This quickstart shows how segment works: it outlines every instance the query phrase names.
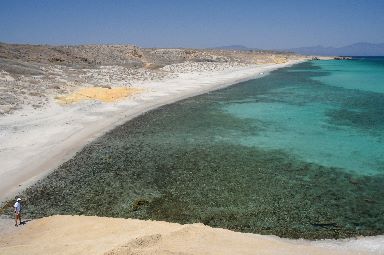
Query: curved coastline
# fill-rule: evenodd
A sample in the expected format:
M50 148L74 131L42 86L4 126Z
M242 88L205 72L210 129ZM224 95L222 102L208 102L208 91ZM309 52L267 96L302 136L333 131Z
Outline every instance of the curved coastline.
M3 182L0 188L0 203L4 203L18 193L45 177L60 165L71 158L87 144L116 127L144 113L164 105L170 104L191 97L206 93L245 81L262 77L277 69L286 67L308 60L303 59L299 60L291 60L283 64L252 65L244 67L239 67L229 70L210 72L181 73L179 78L165 79L158 82L146 82L139 85L146 91L113 104L87 103L82 103L72 106L61 106L52 101L48 106L40 110L25 109L11 115L2 117L1 121L3 138L1 142L3 146L0 156L2 167L0 171L0 178Z
M261 77L276 69L292 65L301 61L280 65L274 65L238 70L235 77L223 77L208 84L203 82L198 85L191 85L193 77L185 83L188 87L176 94L167 94L163 91L159 92L160 96L156 96L156 91L153 96L146 94L147 98L143 97L133 98L120 102L117 110L111 111L116 115L112 118L99 119L99 125L89 128L84 122L81 130L77 129L69 134L70 142L60 144L56 150L50 151L52 158L35 167L35 171L28 172L28 180L23 180L23 185L1 197L2 203L8 197L31 185L51 172L59 165L74 155L87 144L108 131L146 112L164 105L170 104L180 100L232 85L244 81ZM240 233L219 229L215 229L195 224L185 226L185 228L200 228L196 235L202 235L208 238L217 238L217 232L222 239L231 239L238 235L242 242L247 242L250 246L245 246L241 250L236 246L232 251L227 246L228 251L246 254L252 254L253 249L259 248L262 243L267 246L268 251L262 254L304 254L310 253L315 254L384 254L384 237L382 236L347 239L340 241L329 240L317 241L293 240L261 235ZM55 225L64 222L75 225L79 224L76 218L71 219L66 216L55 216L34 221L27 225L24 231L30 234L34 231L40 231L51 224ZM120 244L116 243L99 253L110 252L105 254L121 254L125 243L129 243L135 239L126 237ZM104 227L110 226L109 220L101 217L86 217L90 219L82 220L90 224L100 224ZM173 231L179 231L182 225L162 222L161 230L156 229L150 236L159 234L164 229L169 229L177 225ZM127 112L127 108L135 104L132 100L143 104ZM30 245L38 249L47 248L31 241ZM81 240L77 239L75 247L82 249ZM1 243L0 250L8 251L8 246ZM142 222L147 229L149 224L161 224L156 222ZM70 109L75 112L84 110L79 108ZM12 230L10 236L20 234ZM101 240L95 238L94 246ZM50 112L51 117L58 112ZM36 237L35 242L43 242ZM93 113L102 110L98 107ZM131 227L128 222L124 223L120 223ZM57 227L58 234L63 230ZM272 244L276 249L269 250ZM144 237L137 234L136 239ZM134 222L139 220L121 220ZM214 247L218 243L209 243ZM177 237L182 239L183 235ZM108 111L108 106L104 110ZM25 232L20 233L25 236ZM218 251L214 250L212 254Z

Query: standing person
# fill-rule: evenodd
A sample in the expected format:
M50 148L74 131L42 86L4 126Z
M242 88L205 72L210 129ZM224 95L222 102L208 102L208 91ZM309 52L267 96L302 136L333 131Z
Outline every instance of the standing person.
M17 222L18 218L21 226L21 199L22 198L17 198L16 203L14 204L15 220L15 224L16 228L18 226Z

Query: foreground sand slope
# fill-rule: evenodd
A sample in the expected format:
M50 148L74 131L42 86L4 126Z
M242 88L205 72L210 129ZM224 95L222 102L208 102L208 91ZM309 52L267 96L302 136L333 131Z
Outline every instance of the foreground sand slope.
M0 234L0 254L89 254L121 255L130 254L283 254L287 255L308 254L384 254L384 237L371 237L340 241L318 241L314 242L299 240L295 241L268 236L240 233L222 229L216 229L199 224L185 225L163 222L81 216L54 216L31 221L24 225L9 232ZM383 245L372 245L373 238L377 244L383 243Z

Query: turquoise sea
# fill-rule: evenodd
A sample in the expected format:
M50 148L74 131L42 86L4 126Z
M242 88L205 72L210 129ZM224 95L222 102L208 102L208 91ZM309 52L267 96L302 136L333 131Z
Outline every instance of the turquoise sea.
M31 218L55 214L79 214L161 220L185 223L199 222L216 227L222 227L238 231L277 235L292 238L338 238L362 235L384 235L384 57L357 57L350 61L310 61L275 71L262 78L241 83L224 89L188 99L151 111L113 130L89 145L53 173L23 194L26 198L26 211Z
M291 72L295 79L283 80L284 72L277 79L282 79L273 83L280 86L263 93L256 91L250 91L251 98L247 97L244 102L225 103L223 110L235 117L263 123L265 130L254 136L236 137L235 143L239 143L249 146L256 146L260 148L283 150L306 162L315 163L323 166L340 168L341 170L361 175L384 174L384 58L358 58L353 61L323 61L301 64L285 72ZM303 80L297 81L300 76Z

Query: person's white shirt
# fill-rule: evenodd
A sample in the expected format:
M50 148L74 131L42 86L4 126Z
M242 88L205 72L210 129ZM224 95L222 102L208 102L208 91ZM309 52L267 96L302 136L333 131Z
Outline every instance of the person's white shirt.
M18 200L14 205L14 207L17 213L19 213L21 210L21 204Z

